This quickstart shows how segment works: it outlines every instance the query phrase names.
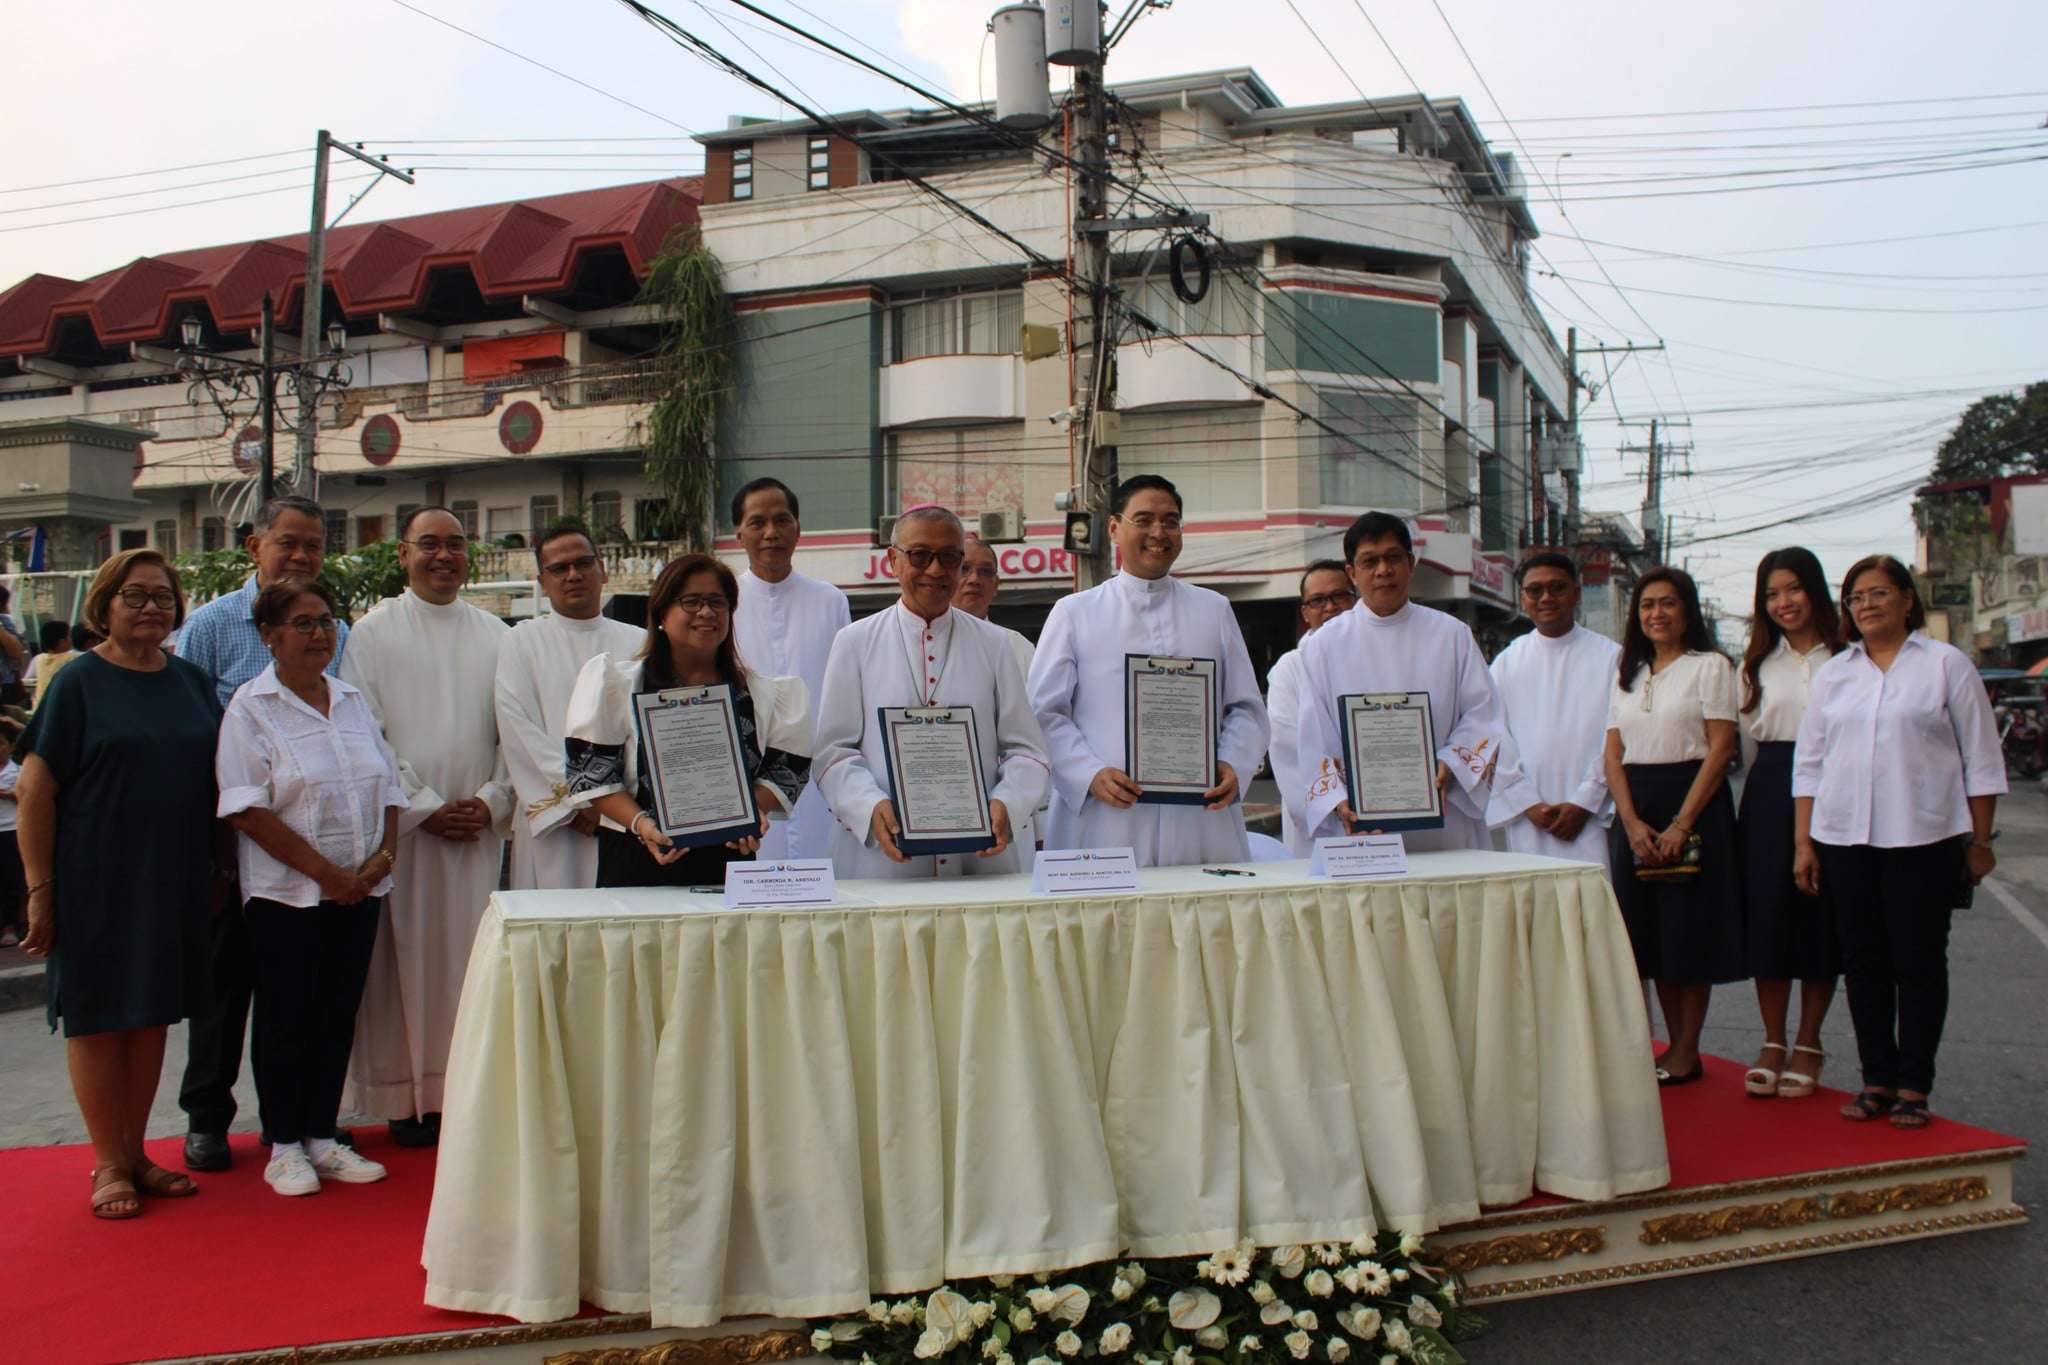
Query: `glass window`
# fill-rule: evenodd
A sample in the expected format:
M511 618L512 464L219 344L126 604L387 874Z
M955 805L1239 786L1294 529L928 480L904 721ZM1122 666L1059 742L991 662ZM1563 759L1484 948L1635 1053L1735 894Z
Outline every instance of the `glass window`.
M536 536L560 518L560 506L558 496L535 496L530 500L529 511L529 528Z
M592 528L601 535L607 532L623 535L622 506L621 495L615 491L604 491L591 494L589 502L590 517Z
M147 542L147 532L134 529L122 529L119 533L119 549L124 551L129 549L144 548Z
M634 505L635 539L642 542L663 541L675 538L678 529L670 512L670 500L663 498L637 498Z
M178 539L176 522L171 520L159 520L154 525L155 547L169 557L175 558L178 553Z
M1322 504L1412 513L1420 510L1421 462L1413 400L1344 390L1318 389L1320 417L1340 434L1324 433L1321 481Z
M212 552L225 548L227 529L223 519L218 517L208 517L203 520L201 526L201 549L205 552Z
M731 199L744 200L752 198L754 165L752 144L738 144L732 150L731 175Z
M330 510L324 513L324 526L325 552L330 554L344 552L349 548L348 535L349 518L347 512Z
M896 362L947 354L1013 354L1018 350L1022 308L1022 290L985 290L909 299L893 307L892 359Z
M807 188L811 190L826 189L830 187L830 148L829 139L825 137L813 137L808 140L807 165Z
M471 540L478 538L479 512L479 504L473 500L463 500L450 503L450 510L462 525L464 535ZM330 545L332 534L330 530Z

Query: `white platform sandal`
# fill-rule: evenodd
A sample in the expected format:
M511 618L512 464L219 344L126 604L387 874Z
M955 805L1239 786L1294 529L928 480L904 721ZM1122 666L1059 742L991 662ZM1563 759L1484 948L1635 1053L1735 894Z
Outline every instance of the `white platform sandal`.
M1809 1074L1786 1069L1779 1077L1776 1094L1783 1098L1806 1098L1814 1093L1826 1059L1825 1050L1796 1044L1790 1051L1797 1053L1804 1053L1820 1059L1811 1065Z
M1750 1097L1765 1098L1780 1094L1781 1076L1780 1070L1755 1065L1744 1073L1744 1090ZM1788 1052L1784 1043L1767 1041L1761 1047L1765 1049L1776 1049L1782 1056Z

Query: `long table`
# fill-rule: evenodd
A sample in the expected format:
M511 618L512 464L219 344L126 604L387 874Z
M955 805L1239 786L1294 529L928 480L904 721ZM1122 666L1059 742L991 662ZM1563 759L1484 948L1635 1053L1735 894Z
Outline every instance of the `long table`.
M716 896L679 891L518 892L495 896L478 934L457 1019L435 1190L423 1253L430 1305L541 1321L574 1315L581 1301L683 1327L743 1314L822 1316L967 1275L1054 1269L1112 1256L1200 1254L1230 1243L1344 1240L1382 1227L1421 1233L1542 1192L1600 1200L1669 1183L1640 982L1604 869L1518 854L1413 854L1407 877L1362 883L1310 878L1302 862L1245 865L1248 878L1179 867L1141 873L1142 894L1034 898L1027 877L840 883L843 904L800 912L724 911Z

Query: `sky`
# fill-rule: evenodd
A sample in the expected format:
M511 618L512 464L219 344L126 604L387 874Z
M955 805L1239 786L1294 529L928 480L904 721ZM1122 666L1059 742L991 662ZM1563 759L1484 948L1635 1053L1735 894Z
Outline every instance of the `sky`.
M1111 55L1111 82L1248 64L1290 105L1421 91L1466 99L1497 149L1521 152L1540 229L1534 288L1560 340L1577 325L1582 345L1664 342L1665 352L1589 358L1581 368L1603 388L1584 410L1586 508L1640 513L1646 422L1658 417L1681 447L1664 505L1674 515L1674 556L1729 613L1746 612L1757 556L1778 544L1808 544L1834 575L1866 551L1913 552L1908 487L1968 403L2048 374L2048 6L1993 0L1941 7L1887 0L1853 6L1538 4L1477 0L1179 0L1143 15ZM350 217L365 220L699 170L690 130L721 128L730 114L777 115L776 102L673 45L616 0L360 0L345 6L286 0L69 0L10 12L10 104L35 124L0 159L0 288L36 271L80 278L155 252L304 230L314 130L322 126L420 171L418 185L381 182ZM755 0L758 4L961 100L994 93L983 37L989 5L942 0ZM807 98L833 110L917 103L900 85L808 49L726 0L665 0L655 7ZM334 207L363 185L338 160Z

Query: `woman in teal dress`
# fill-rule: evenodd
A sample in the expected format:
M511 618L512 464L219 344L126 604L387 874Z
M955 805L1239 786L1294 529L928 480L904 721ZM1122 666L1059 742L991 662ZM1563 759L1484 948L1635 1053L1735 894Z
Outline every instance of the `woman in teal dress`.
M160 1078L167 1028L204 999L215 848L214 750L221 713L213 684L201 669L166 652L163 643L184 618L184 599L174 571L159 551L144 548L118 554L102 567L89 588L83 615L108 638L63 671L47 691L20 743L19 838L29 892L28 953L47 957L48 1014L52 1030L62 1019L72 1083L94 1150L91 1211L100 1218L127 1219L141 1212L140 1196L180 1197L198 1192L190 1177L155 1165L143 1152L143 1134Z

